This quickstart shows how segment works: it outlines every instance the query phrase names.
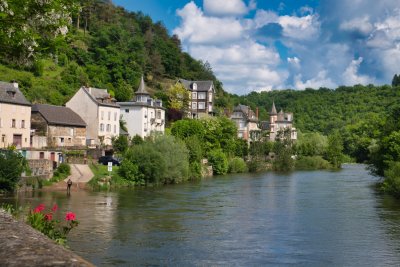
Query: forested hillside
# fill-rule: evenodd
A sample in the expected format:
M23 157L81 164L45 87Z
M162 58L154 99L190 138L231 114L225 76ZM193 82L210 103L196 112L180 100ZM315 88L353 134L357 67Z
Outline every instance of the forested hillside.
M83 85L110 89L114 94L118 101L130 100L133 91L137 88L141 75L144 74L148 86L155 90L167 89L177 78L214 80L219 91L221 87L208 64L194 59L186 53L182 52L179 39L175 36L169 36L168 32L161 22L154 23L150 17L141 13L128 12L122 8L114 6L110 1L91 0L79 1L57 1L58 4L44 2L40 4L31 0L11 1L6 9L0 9L0 21L1 53L0 80L6 81L17 80L26 95L31 102L43 102L62 105ZM48 24L44 25L39 21L34 20L42 16ZM59 21L52 21L54 14L64 19ZM64 36L60 32L66 29L68 25L68 33ZM26 12L19 6L28 6ZM22 19L27 22L21 24ZM69 10L68 14L63 10Z

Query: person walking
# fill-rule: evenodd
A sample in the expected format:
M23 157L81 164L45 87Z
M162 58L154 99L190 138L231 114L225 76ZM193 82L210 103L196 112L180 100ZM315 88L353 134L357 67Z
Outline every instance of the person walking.
M70 179L68 179L67 184L67 195L70 195L70 191L72 184L72 180Z

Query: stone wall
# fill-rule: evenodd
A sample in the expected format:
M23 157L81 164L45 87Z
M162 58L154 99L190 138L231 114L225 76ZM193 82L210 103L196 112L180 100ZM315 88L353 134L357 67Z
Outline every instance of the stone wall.
M1 246L0 253L0 266L94 266L74 253L58 245L41 233L22 222L16 220L10 215L3 210L0 209L0 242Z

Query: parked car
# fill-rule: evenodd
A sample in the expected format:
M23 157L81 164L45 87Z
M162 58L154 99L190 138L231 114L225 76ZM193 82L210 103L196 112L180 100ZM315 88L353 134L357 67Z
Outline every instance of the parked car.
M111 156L103 156L99 158L98 161L99 164L108 165L108 162L112 162L113 166L120 166L121 161Z

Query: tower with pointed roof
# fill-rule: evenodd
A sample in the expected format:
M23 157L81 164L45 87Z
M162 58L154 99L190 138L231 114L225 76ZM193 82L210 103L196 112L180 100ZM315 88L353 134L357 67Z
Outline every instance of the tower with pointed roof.
M151 135L152 132L164 133L165 127L165 108L162 107L162 101L157 99L152 99L149 93L146 89L146 86L142 75L139 86L132 101L124 102L118 102L121 108L121 114L122 120L126 122L128 133L131 137L138 135L143 138Z
M297 132L295 128L293 126L293 113L288 112L284 112L282 108L278 114L275 105L273 101L272 107L270 113L270 118L269 123L264 123L264 130L269 130L270 140L274 141L276 137L278 132L287 128L291 128L291 139L296 141L297 137Z

